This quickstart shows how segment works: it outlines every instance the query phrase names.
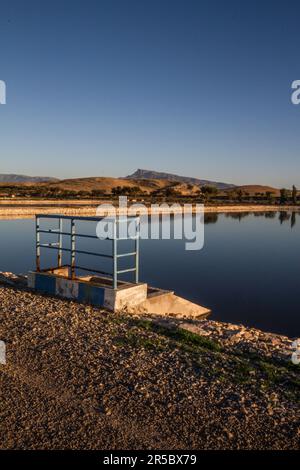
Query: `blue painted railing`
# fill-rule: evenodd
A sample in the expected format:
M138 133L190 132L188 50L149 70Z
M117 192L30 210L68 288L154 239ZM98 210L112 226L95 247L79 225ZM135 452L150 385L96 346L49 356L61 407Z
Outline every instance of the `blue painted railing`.
M139 283L139 247L140 225L140 218L123 216L109 219L109 221L112 225L112 237L108 237L100 241L110 240L112 244L110 254L105 254L92 251L76 250L76 238L87 238L100 240L97 235L93 235L77 233L76 228L76 221L95 222L103 221L104 217L91 217L69 216L50 214L36 214L36 271L41 272L41 249L52 249L57 251L57 267L62 268L62 256L64 251L70 253L69 263L64 263L63 267L69 267L69 277L73 280L76 276L76 270L81 270L99 274L111 277L113 288L117 289L118 285L119 275L131 272L134 273L134 282ZM87 266L80 266L76 264L76 254L82 254L111 259L112 263L112 269L108 272L98 269L94 269ZM135 230L133 236L118 238L120 230L118 228L121 223L130 223L134 222ZM122 253L118 253L118 241L128 239L135 240L135 247L134 251ZM135 259L134 267L118 270L118 258L128 258L133 256ZM58 237L56 242L46 243L41 243L41 234L52 234ZM43 219L52 220L58 222L58 227L49 229L41 228ZM63 236L70 236L70 241L69 248L63 247ZM66 230L63 221L70 220L70 229Z

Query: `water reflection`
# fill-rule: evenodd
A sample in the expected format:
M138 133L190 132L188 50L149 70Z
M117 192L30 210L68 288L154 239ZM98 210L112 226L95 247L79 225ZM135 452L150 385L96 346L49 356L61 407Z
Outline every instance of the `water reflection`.
M248 217L250 214L250 212L234 212L230 213L231 212L225 214L226 218L227 217L241 221L244 218Z
M281 210L278 211L271 211L247 212L230 212L225 214L225 217L240 221L251 216L258 218L263 217L267 219L274 219L277 217L280 224L281 225L289 221L292 229L296 224L297 219L296 216L299 216L299 212L294 211L292 212ZM205 215L205 223L213 223L217 222L218 218L214 219L215 218L209 218L214 214L210 213Z
M279 214L279 219L281 226L286 220L287 222L290 218L291 217L289 213L287 212L281 211Z
M274 219L276 216L276 212L274 211L270 211L263 213L265 214L265 218L270 219Z
M207 224L213 224L217 222L219 214L217 213L205 213L204 216L204 223Z

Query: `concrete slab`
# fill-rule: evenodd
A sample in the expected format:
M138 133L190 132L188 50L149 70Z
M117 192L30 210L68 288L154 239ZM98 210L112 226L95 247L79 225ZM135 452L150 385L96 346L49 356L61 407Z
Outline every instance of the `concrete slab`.
M73 280L63 276L68 273L63 268L56 270L37 272L28 272L28 287L37 291L51 295L56 295L63 298L72 299L81 302L105 308L115 312L124 310L128 307L136 306L146 300L147 296L147 284L143 283L135 284L124 282L118 283L118 289L113 289L111 285L111 280L93 276L77 277Z
M188 300L178 296L171 292L159 294L148 297L145 301L141 303L135 308L131 308L131 313L146 313L153 314L161 316L172 316L180 318L196 318L208 315L211 311L207 308L194 303Z
M115 312L126 312L132 314L152 314L162 316L168 316L180 318L197 318L206 316L210 313L209 309L178 296L171 291L167 291L149 286L145 283L134 284L126 282L118 282L118 288L113 290L110 279L96 276L91 276L77 277L74 279L68 279L68 272L64 267L47 271L28 273L28 287L40 292L65 298L76 300L80 302L102 307Z

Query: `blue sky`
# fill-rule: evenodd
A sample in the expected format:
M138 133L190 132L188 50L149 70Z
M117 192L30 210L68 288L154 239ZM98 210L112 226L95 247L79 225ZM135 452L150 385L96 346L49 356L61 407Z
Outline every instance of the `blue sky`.
M129 174L138 167L242 184L254 183L282 186L300 185L300 106L291 105L291 82L300 78L299 27L300 7L297 1L242 1L142 0L28 1L2 0L0 20L0 79L7 83L7 104L0 107L0 173L17 173L50 175L60 177L101 176L119 176Z

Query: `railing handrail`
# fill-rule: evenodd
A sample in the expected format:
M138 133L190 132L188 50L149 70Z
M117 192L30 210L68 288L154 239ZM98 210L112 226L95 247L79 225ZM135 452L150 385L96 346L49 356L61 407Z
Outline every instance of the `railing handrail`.
M65 215L53 214L36 214L35 217L41 219L41 218L58 219L74 220L91 221L100 221L104 219L110 220L114 221L115 219L116 223L124 222L128 219L140 219L140 217L139 216L135 216L123 214L118 215L114 217L115 216L90 216L92 217L86 216L74 216L70 215L70 216Z

